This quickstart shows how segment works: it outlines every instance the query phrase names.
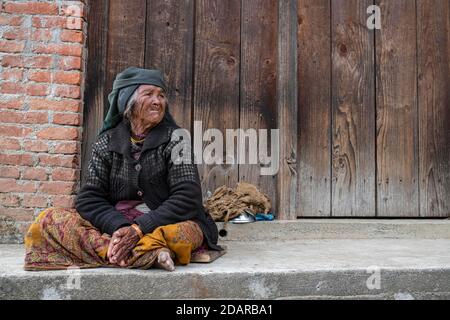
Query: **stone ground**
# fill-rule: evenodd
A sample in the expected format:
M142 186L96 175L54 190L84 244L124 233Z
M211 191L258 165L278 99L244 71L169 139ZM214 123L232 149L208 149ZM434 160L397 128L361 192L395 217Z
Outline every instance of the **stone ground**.
M133 270L108 268L38 272L23 271L24 250L22 245L0 245L0 299L205 299L428 299L450 299L450 220L408 221L370 221L350 220L344 222L308 220L298 223L268 222L245 225L228 225L228 241L220 241L229 248L227 254L210 264L191 264L187 266L178 266L174 272L159 270ZM345 239L345 231L350 238Z

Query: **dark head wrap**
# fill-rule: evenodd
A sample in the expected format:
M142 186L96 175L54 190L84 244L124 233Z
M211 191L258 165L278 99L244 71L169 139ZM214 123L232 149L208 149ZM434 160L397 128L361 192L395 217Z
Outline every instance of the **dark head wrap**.
M117 75L113 83L113 88L111 92L108 96L109 105L109 109L103 124L103 126L99 133L100 134L114 127L122 121L127 102L139 85L146 84L158 86L167 92L166 85L162 73L158 70L145 69L134 67L129 67ZM172 116L169 111L168 105L167 104L163 121L167 121L171 124L177 126Z

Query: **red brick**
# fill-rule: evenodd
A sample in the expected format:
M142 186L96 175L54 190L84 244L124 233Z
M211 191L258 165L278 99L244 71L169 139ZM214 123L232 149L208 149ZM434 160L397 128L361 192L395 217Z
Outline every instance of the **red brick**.
M52 200L52 204L50 204L54 207L72 208L74 207L75 197L77 197L73 195L69 195L63 196L58 195L56 196L52 196L51 198Z
M31 56L25 57L21 55L5 55L2 59L2 66L5 67L35 68L46 69L51 68L54 59L50 56L41 55L37 56Z
M0 111L0 118L3 124L4 123L19 123L22 121L23 115L22 113L14 111Z
M43 84L28 84L26 88L26 94L30 96L45 96L49 94L50 94L50 89L49 85Z
M29 154L0 154L0 164L13 165L17 165L32 166L34 163L33 157Z
M21 149L20 142L18 139L12 138L0 138L0 144L3 150L19 150Z
M46 112L28 112L24 114L24 118L22 119L22 123L33 124L41 124L48 123L48 113Z
M0 111L0 119L1 117L3 123L19 123L36 124L40 124L47 123L48 121L48 114L45 112L30 112L22 113L24 112L6 111Z
M79 132L78 128L69 128L55 127L51 127L42 130L37 133L37 137L41 139L58 140L77 140L79 136Z
M32 193L36 192L37 188L35 182L31 182L27 181L26 182L13 179L0 179L0 192L15 192Z
M11 125L0 125L0 136L19 137L24 137L29 135L34 131L30 128L22 127Z
M83 30L84 22L82 18L76 17L67 17L65 28L75 30Z
M67 98L71 98L76 99L81 97L81 91L80 87L76 86L70 86L66 85L68 86L58 86L55 90L55 95L60 97Z
M79 152L79 143L75 141L71 141L73 142L67 142L59 143L55 145L54 153L65 154L78 154Z
M10 217L17 221L33 221L34 219L34 210L32 209L18 208L4 208L0 207L0 216L5 216Z
M78 44L35 44L33 49L32 51L36 53L57 54L69 56L81 56L82 52L82 46Z
M47 173L46 175L46 170L43 168L37 168L31 167L25 169L22 175L22 179L27 180L37 180L44 181L48 180Z
M23 107L23 103L24 103L23 99L15 99L13 100L0 100L0 108L9 109L20 109Z
M60 59L58 63L58 68L59 68L66 71L73 70L81 70L82 68L82 61L80 57L73 57L67 56L69 57L60 57Z
M32 26L38 28L66 28L67 24L67 18L65 17L56 16L52 17L32 17Z
M66 111L79 112L81 108L81 102L77 100L69 100L65 99L63 100L59 100L37 99L33 99L28 102L31 109L36 110L47 110L62 111Z
M43 3L33 1L29 2L20 3L14 2L7 2L4 6L4 11L8 13L33 14L52 15L57 15L59 12L57 4L53 3Z
M27 57L25 60L25 66L29 68L34 68L47 69L52 67L53 59L51 56L36 56L32 57Z
M4 40L0 40L0 44L1 52L5 52L14 53L22 52L25 46L25 42L20 42Z
M60 194L67 195L72 194L75 190L77 183L75 182L67 182L54 181L50 182L43 182L40 187L38 191L49 194L62 195Z
M63 84L67 84L78 85L81 83L81 73L79 72L58 72L56 73L55 74L55 83Z
M2 66L5 67L23 67L25 66L25 62L23 57L22 56L10 55L6 55L2 57Z
M78 5L64 5L62 6L60 14L63 15L74 17L84 17L85 11L84 5L76 4Z
M76 126L81 124L81 116L80 114L66 113L57 113L53 115L53 123L57 124L68 125L76 125Z
M62 30L61 32L60 39L61 41L66 42L83 43L84 41L84 37L82 32L81 31L73 30Z
M0 14L0 25L15 26L20 26L23 22L23 17L15 15L12 15Z
M47 123L48 121L48 114L45 112L24 112L26 113L21 112L11 111L0 111L0 119L1 117L3 123L17 123L38 124Z
M20 198L18 196L14 195L4 194L0 194L0 205L2 205L8 207L15 207L19 206L20 202Z
M31 71L28 74L28 80L36 82L51 82L52 75L51 72L47 71L34 71L29 70Z
M0 177L7 178L13 178L18 179L20 176L20 169L14 166L1 166L0 169Z
M15 16L11 16L10 20L8 24L8 25L13 26L18 26L22 25L23 21L23 16L17 16L13 15Z
M77 155L54 155L42 154L44 155L39 155L39 165L43 166L60 167L77 168L79 163Z
M51 41L53 37L52 35L52 31L49 29L34 29L31 34L31 40L36 41Z
M29 140L24 142L24 149L25 151L34 152L47 152L48 150L48 144L45 142L43 141Z
M37 195L25 195L23 199L22 205L25 207L32 207L30 208L39 207L47 207L48 199L47 201L47 196Z
M21 81L23 78L23 70L21 69L2 69L4 70L0 73L1 79L9 81Z
M13 40L25 40L29 38L30 34L30 30L27 28L28 29L20 28L10 28L10 29L6 31L3 33L3 37L4 39Z
M13 82L4 82L0 84L0 93L9 94L17 94L23 92L24 89L22 84L21 83Z
M77 181L79 180L80 170L76 169L66 168L55 168L52 172L52 180L55 181Z
M3 123L19 123L38 124L47 123L48 121L48 114L45 112L26 112L26 113L11 111L0 111L0 119L1 117Z

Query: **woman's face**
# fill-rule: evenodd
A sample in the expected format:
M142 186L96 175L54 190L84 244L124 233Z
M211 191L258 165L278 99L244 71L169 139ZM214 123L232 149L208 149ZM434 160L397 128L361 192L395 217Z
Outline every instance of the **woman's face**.
M161 122L164 116L167 103L165 94L162 88L152 85L140 85L137 90L136 104L133 111L132 119L139 128L145 131L145 130L155 126L160 122Z

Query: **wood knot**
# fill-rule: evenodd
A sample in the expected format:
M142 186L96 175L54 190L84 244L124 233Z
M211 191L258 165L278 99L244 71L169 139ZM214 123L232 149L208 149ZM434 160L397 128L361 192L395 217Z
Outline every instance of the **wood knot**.
M234 65L236 61L234 57L230 56L229 58L228 56L227 63L229 65Z
M340 44L339 49L340 54L343 56L347 55L348 51L348 50L345 44Z

